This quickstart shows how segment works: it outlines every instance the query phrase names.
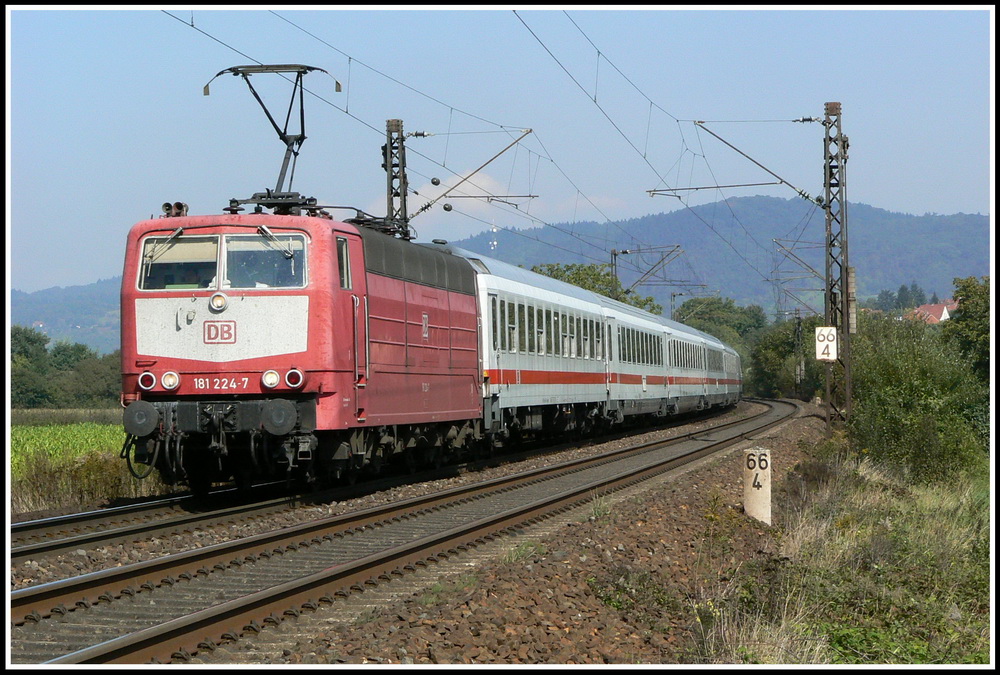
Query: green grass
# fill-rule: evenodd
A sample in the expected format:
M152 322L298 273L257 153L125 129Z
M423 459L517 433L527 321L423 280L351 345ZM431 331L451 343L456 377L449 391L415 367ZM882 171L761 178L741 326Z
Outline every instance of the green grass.
M990 661L990 494L988 477L963 475L940 484L910 483L865 458L849 457L845 453L818 460L826 465L821 472L813 461L802 473L809 498L783 501L781 550L778 555L749 561L726 588L705 588L696 613L700 626L698 660L711 663L826 663L852 665L899 664L984 664Z

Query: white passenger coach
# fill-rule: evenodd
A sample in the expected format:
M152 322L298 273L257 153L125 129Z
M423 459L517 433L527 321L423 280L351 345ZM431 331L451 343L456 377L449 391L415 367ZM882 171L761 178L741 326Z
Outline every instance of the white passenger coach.
M741 361L736 351L711 335L564 282L448 245L441 245L451 253L467 259L477 271L476 282L481 321L480 335L484 374L484 416L487 430L504 433L580 431L620 422L630 415L664 416L737 404L742 395Z

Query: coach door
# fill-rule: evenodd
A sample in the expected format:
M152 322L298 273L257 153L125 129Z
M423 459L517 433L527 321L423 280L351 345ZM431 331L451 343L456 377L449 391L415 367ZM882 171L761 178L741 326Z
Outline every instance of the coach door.
M620 380L621 369L620 365L620 346L618 342L618 323L614 317L604 315L602 321L605 331L605 372L606 388L609 401L621 399L622 395Z

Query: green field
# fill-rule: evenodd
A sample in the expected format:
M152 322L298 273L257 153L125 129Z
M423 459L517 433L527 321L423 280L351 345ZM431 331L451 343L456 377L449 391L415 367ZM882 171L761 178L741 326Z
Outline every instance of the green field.
M71 424L35 426L11 426L11 475L13 479L24 478L26 470L44 459L56 466L67 466L80 461L91 453L117 457L125 437L122 426L87 422Z
M155 475L141 482L131 476L124 460L119 457L125 435L120 420L121 410L99 411L45 410L13 410L10 431L10 496L12 513L59 508L84 507L101 503L162 493L170 490Z

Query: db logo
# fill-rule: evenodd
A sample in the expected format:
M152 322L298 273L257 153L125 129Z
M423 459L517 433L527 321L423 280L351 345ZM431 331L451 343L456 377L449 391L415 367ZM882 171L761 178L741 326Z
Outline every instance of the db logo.
M236 323L233 321L206 321L204 324L204 334L203 338L205 344L236 344Z

